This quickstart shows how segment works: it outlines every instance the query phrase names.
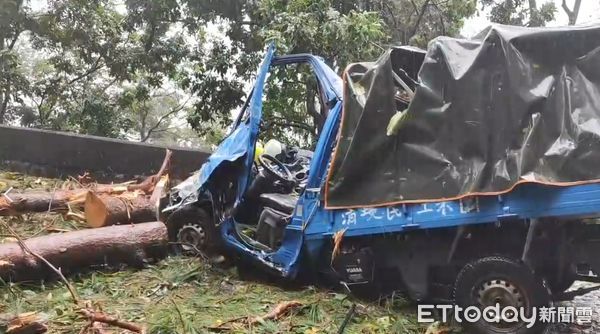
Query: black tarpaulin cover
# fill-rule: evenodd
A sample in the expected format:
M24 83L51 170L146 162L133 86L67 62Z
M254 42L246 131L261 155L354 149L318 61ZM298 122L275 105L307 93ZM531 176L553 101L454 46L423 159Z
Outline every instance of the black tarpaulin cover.
M585 26L558 28L526 28L506 26L492 26L470 40L442 37L431 41L426 56L416 50L396 48L388 51L375 63L360 63L349 66L344 75L344 103L341 130L328 177L325 198L327 208L347 208L456 199L471 195L491 195L509 191L518 183L533 182L562 186L600 181L600 26ZM392 116L404 111L394 134L388 135L387 130ZM398 74L409 90L416 87L414 95L398 84ZM423 59L418 76L418 84L409 79L419 67Z

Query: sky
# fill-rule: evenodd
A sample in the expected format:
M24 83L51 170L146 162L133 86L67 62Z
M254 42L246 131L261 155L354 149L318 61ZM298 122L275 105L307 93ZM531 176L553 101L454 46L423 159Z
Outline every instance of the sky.
M581 6L577 22L577 24L600 23L600 0L582 0ZM479 14L468 19L465 23L461 32L462 35L466 37L471 37L487 27L490 23L487 17L487 13L480 9ZM568 24L568 18L562 7L562 0L545 0L554 2L557 8L556 19L548 24L548 26L563 26ZM568 5L572 10L573 6L574 0L566 0ZM538 0L538 7L545 2L544 0Z

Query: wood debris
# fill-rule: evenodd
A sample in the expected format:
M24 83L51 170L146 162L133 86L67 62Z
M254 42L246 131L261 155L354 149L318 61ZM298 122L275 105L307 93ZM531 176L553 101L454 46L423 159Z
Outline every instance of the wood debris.
M89 174L80 175L75 181L76 185L70 182L66 189L61 188L48 191L18 191L11 188L0 195L0 216L17 216L26 213L61 213L65 218L80 221L87 221L90 227L99 227L117 224L134 223L156 220L158 199L166 192L166 181L173 151L166 150L165 158L158 172L139 183L129 182L114 184L102 184L94 183ZM80 212L85 210L85 215Z
M7 321L6 326L6 334L38 334L47 332L48 329L46 325L47 321L47 317L43 315L36 312L29 312L16 315Z
M210 329L216 330L220 330L229 329L225 324L230 324L239 323L247 325L254 325L269 320L277 320L288 314L293 310L304 305L298 301L295 300L291 301L287 301L281 302L274 307L267 313L263 315L259 316L248 316L232 319L221 323L215 326Z
M150 200L148 196L141 195L134 193L123 194L132 196L121 196L99 195L92 192L88 192L85 202L84 209L84 216L87 222L90 227L100 227L125 223L137 223L155 220L157 219L155 206Z
M285 301L278 304L273 308L267 314L253 318L249 320L249 324L253 324L266 321L264 320L276 320L287 314L289 314L292 310L302 306L303 304L298 301L295 300L291 301Z
M347 227L343 229L338 231L334 233L333 238L334 247L332 251L331 263L333 264L333 262L336 256L340 253L342 241L344 237L345 231L346 233Z
M95 322L106 324L110 326L116 327L130 331L136 333L144 334L146 331L144 327L137 324L121 320L117 318L108 315L102 312L95 311L88 309L84 309L79 310L81 314L90 321L90 327L93 327Z
M450 333L450 328L438 321L431 324L427 329L425 333L426 334L446 334Z

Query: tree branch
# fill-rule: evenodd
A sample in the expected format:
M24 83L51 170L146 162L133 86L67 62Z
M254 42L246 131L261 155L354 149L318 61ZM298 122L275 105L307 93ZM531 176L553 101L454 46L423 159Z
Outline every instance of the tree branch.
M381 1L381 4L382 8L385 7L391 17L393 24L393 28L398 29L398 21L394 13L394 12L390 6L390 5L387 0L383 0L385 1Z
M102 58L102 56L99 56L95 62L92 67L82 74L69 81L67 84L70 85L92 74L104 66L100 66L100 61Z
M4 92L0 93L0 100L2 101L0 105L0 124L4 124L4 120L7 111L11 93L11 82L10 78L7 78L7 84L4 89ZM12 51L21 33L21 31L16 32L9 44L7 50ZM4 42L4 40L1 41Z
M136 333L144 333L146 332L144 327L130 322L123 321L114 317L109 316L101 312L98 312L87 309L81 309L80 313L92 323L97 322L104 323L116 327L124 329Z
M14 47L21 33L21 31L20 31L18 32L17 32L9 44L8 49L8 50L12 50Z
M410 0L410 2L413 7L414 13L419 13L419 10L417 5L414 0Z
M141 138L141 142L146 142L150 137L162 123L164 121L174 114L184 109L191 97L191 95L190 95L183 104L173 109L169 112L161 117L159 119L147 132L145 136Z
M119 79L120 78L114 78L114 79L105 85L101 90L102 93L106 92L106 90L115 84Z
M4 120L6 113L10 96L10 87L7 87L4 92L0 95L0 98L2 98L2 102L0 106L0 124L4 124Z
M569 19L569 25L573 25L576 24L576 23L580 9L581 4L582 0L576 0L572 11L568 6L566 2L566 0L562 0L562 7Z
M444 18L449 19L447 20L452 21L452 18L442 9L440 5L442 5L446 3L448 1L446 1L443 3L438 3L432 0L430 3L439 13L440 15L440 19L442 23L442 27L444 32L442 35L445 35L445 31Z
M571 9L568 6L566 2L566 0L562 0L562 7L565 12L569 17L572 13Z
M273 126L292 127L301 129L314 133L313 127L311 125L304 123L292 121L288 121L282 118L278 117L274 117L274 118L275 119L266 120L266 123L270 125L268 126ZM276 119L280 119L281 121L274 120Z
M414 25L409 36L408 37L406 42L408 43L416 34L426 11L428 6L429 6L430 0L426 0L423 4L420 13L417 8L416 10L419 14L417 20ZM416 8L416 4L412 0L411 2L415 8Z

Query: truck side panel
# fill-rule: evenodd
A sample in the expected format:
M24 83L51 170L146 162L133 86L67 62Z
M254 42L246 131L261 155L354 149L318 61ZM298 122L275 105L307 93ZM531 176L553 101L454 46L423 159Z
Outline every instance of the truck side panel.
M336 231L345 230L345 236L362 236L425 229L453 227L472 224L493 223L498 221L554 217L559 218L572 218L594 217L600 215L600 184L589 184L564 187L559 187L536 184L522 184L509 193L495 196L480 196L453 201L416 204L409 204L379 208L362 208L342 210L326 210L321 206L305 230L307 239L330 238Z

